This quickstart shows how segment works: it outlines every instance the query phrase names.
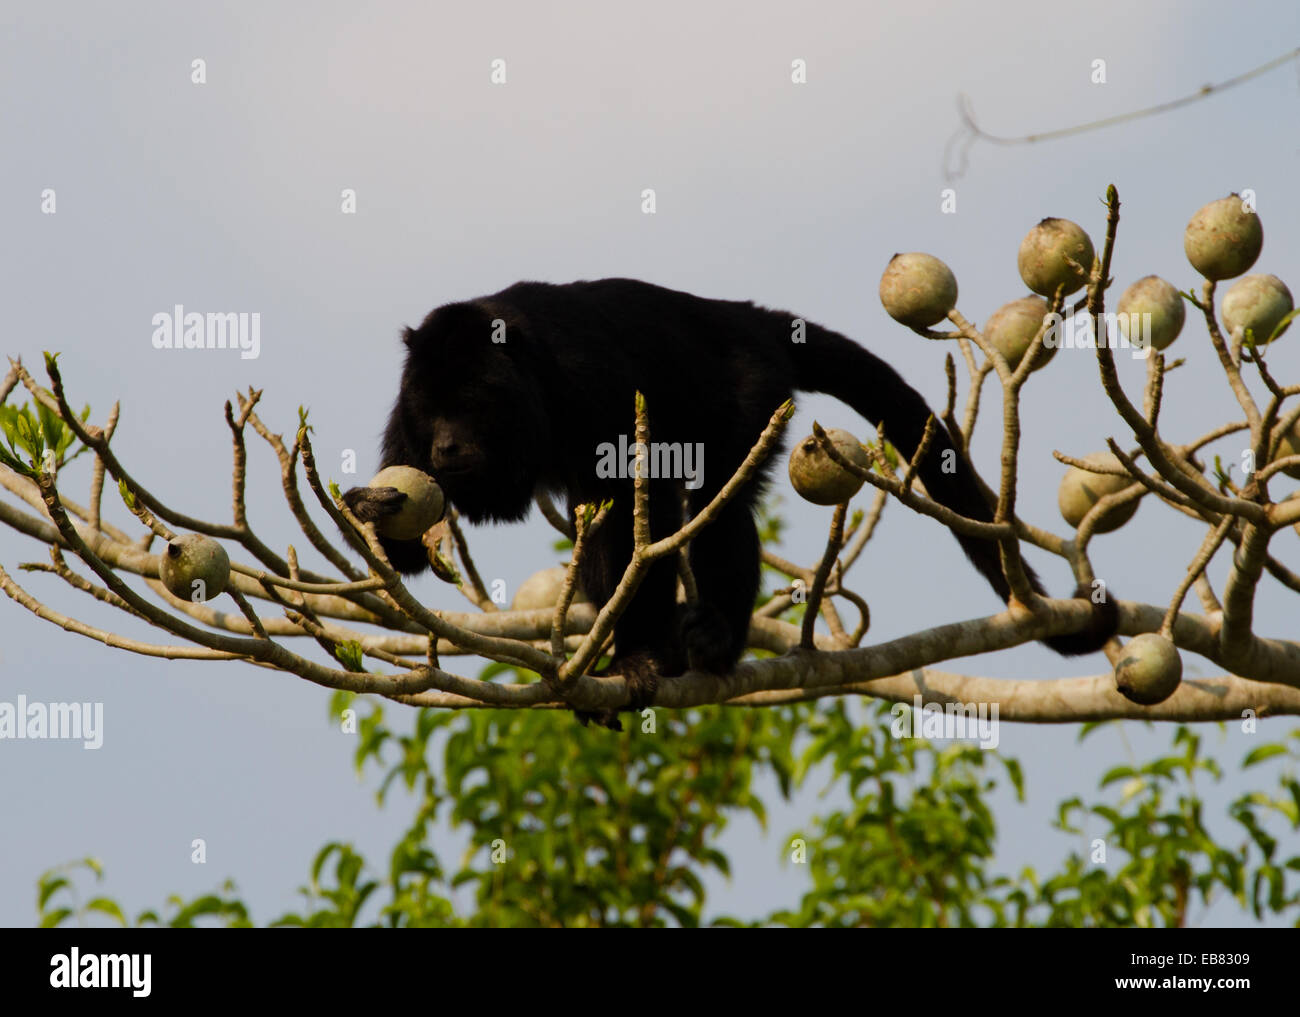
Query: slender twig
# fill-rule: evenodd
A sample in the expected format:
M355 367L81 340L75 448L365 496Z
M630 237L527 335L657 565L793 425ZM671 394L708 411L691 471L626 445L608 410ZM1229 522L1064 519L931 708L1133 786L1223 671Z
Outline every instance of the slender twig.
M353 580L360 580L363 575L319 530L307 511L297 486L296 464L300 449L296 441L291 452L286 448L280 435L271 433L256 413L250 411L248 421L275 453L280 464L282 489L291 511L304 534L315 549L344 575ZM311 580L322 578L304 570L301 577ZM243 408L244 397L237 394Z
M534 498L545 519L561 534L571 540L575 539L575 534L572 525L558 509L549 494L543 491L535 493Z
M1189 589L1203 574L1206 567L1224 540L1233 521L1233 516L1224 516L1220 524L1208 533L1196 555L1188 566L1186 574L1176 590L1161 625L1160 634L1172 640L1174 628L1183 602Z
M1143 413L1151 428L1156 429L1161 405L1163 390L1163 383L1165 371L1163 354L1159 351L1152 350L1148 360L1148 373L1146 389L1144 393Z
M137 499L163 521L175 527L203 533L214 538L236 540L274 572L284 574L288 571L286 563L250 531L234 526L217 525L171 510L138 483L124 468L104 440L89 433L69 405L64 394L62 380L57 365L51 362L48 367L53 395L53 400L39 387L25 370L19 369L25 384L35 397L56 412L82 443L100 455L113 478L126 486Z
M499 610L487 591L469 551L468 541L460 527L457 513L448 510L446 519L450 535L470 583L471 601L485 611L494 611Z
M1096 352L1103 389L1124 420L1129 425L1151 464L1162 477L1181 492L1198 503L1219 513L1230 512L1260 523L1265 519L1264 507L1256 503L1221 495L1177 455L1177 451L1167 447L1144 417L1131 403L1120 385L1112 352L1107 343L1098 342ZM1119 201L1116 189L1111 185L1108 189L1108 218L1106 242L1103 250L1102 273L1108 272L1119 218ZM1095 330L1101 328L1102 295L1099 288L1090 291L1089 313L1093 317Z
M936 431L936 422L934 416L930 415L927 419L921 440L918 445L916 451L909 461L901 481L901 490L905 493L910 493L912 485L921 465L929 453ZM823 445L829 444L829 437L823 436L820 440Z
M98 531L101 527L100 515L102 492L105 474L105 468L102 458L96 455L94 460L88 505L90 528ZM120 403L115 401L111 409L106 423L102 431L102 437L105 442L111 441L119 418Z
M1207 574L1203 570L1195 579L1195 587L1202 604L1203 610L1208 614L1221 614L1222 606L1214 591Z
M231 588L225 592L234 600L249 623L258 638L264 640L270 639L262 622L245 597L236 589Z
M755 445L733 475L704 508L691 519L674 535L657 541L646 548L646 554L656 557L675 551L684 546L716 518L723 508L756 474L759 468L777 446L786 426L795 411L793 402L789 400L775 411Z
M650 438L648 408L644 395L639 390L635 395L636 412L635 435L633 536L634 558L650 544L651 534L649 500L650 484L648 455Z
M814 648L813 635L828 575L842 546L844 521L846 512L846 505L842 503L835 507L825 550L813 579L802 623L801 647L810 650Z
M863 549L873 536L881 518L889 496L885 490L877 489L871 505L865 515L861 525L855 531L851 538L846 538L847 548L842 558L844 573L848 571L857 560Z
M612 501L603 504L594 510L585 504L576 507L574 526L575 539L573 552L567 568L559 599L555 607L551 633L551 653L558 661L565 658L564 636L567 616L577 589L577 581L583 558L587 551L587 542L604 523L612 507ZM569 685L572 686L572 676L569 676Z
M4 403L20 379L20 373L21 359L16 360L10 357L10 367L1 381L0 379L0 404Z
M0 588L12 599L38 617L68 631L82 635L112 647L143 655L171 659L218 660L245 659L243 654L187 645L161 645L142 642L96 628L52 609L41 603L15 582L0 565Z
M377 577L350 582L323 583L311 582L275 575L233 562L230 567L231 572L248 576L263 584L290 590L321 595L343 595L384 589L384 582ZM295 575L300 573L295 564L291 564L291 573Z
M248 421L248 417L261 397L262 391L251 391L247 401L241 399L241 413L237 422L233 415L231 402L227 400L224 405L224 415L232 434L233 456L232 481L232 511L234 526L247 530L246 499L246 448L243 431Z
M822 442L822 448L830 459L838 465L876 488L896 497L901 503L918 512L936 519L955 532L994 540L1014 534L1016 528L1008 523L989 523L967 518L928 498L921 497L914 492L905 492L897 479L882 476L847 459L830 443ZM820 439L825 430L819 431L820 425L814 422L813 433Z
M1261 469L1257 471L1256 479L1262 483L1278 473L1287 470L1295 469L1300 466L1300 453L1274 460Z
M963 175L967 167L969 150L974 141L981 140L1001 146L1038 143L1105 128L1133 120L1165 113L1235 87L1297 59L1300 55L1299 47L1236 76L1217 83L1207 84L1184 96L1148 107L1063 128L1017 136L1001 136L989 133L978 125L970 99L964 94L958 95L958 112L962 125L945 145L944 162L945 177L951 181ZM955 166L952 158L954 148L960 148L960 158Z
M1244 412L1251 427L1252 443L1257 440L1262 420L1258 406L1242 378L1239 366L1230 353L1219 329L1214 309L1215 281L1207 279L1203 286L1201 308L1211 340L1232 390Z
M104 588L91 582L84 577L72 571L63 555L62 550L58 545L51 545L49 551L52 562L50 566L41 565L40 569L52 571L74 588L91 596L95 599L143 619L144 616L135 611L126 601Z

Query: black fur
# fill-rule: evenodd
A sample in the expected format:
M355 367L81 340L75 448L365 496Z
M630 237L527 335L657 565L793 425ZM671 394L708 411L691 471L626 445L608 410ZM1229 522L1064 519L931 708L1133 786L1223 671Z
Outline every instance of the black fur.
M829 393L878 426L905 457L913 456L931 412L924 401L887 363L838 333L806 322L804 343L792 342L794 315L745 303L707 299L633 280L611 279L558 285L522 281L490 297L440 307L404 336L408 351L399 394L384 434L382 465L408 464L432 473L453 505L472 522L512 522L527 516L536 490L565 495L569 506L614 498L614 507L585 557L580 579L587 594L597 605L610 597L630 557L632 480L598 478L597 447L603 442L634 441L634 391L647 398L652 442L703 443L703 485L689 493L692 512L701 509L734 472L777 407L797 390ZM759 542L752 513L776 454L762 472L691 545L690 557L700 601L684 611L677 606L674 562L657 562L616 627L614 672L634 675L634 700L652 699L656 675L680 673L688 668L727 674L742 655L759 579ZM919 475L931 497L970 518L992 520L990 508L962 455L953 474L939 467L953 441L941 424ZM1094 608L1093 624L1084 632L1043 641L1066 656L1095 651L1116 631L1116 608L1109 600ZM677 481L661 479L650 482L652 538L671 533L682 522ZM966 554L1004 601L1010 594L993 542L956 535ZM402 572L419 572L429 563L420 543L384 540L391 561ZM354 487L347 501L364 519L384 514L382 496ZM504 343L493 342L494 322L505 322Z

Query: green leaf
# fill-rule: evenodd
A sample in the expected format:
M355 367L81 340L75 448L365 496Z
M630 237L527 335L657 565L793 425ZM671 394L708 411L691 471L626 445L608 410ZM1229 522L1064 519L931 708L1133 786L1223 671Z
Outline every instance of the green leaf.
M1256 748L1246 755L1242 764L1243 769L1248 768L1270 758L1280 755L1289 755L1289 750L1285 744L1269 743Z
M61 876L50 880L42 880L39 885L38 899L37 904L38 910L43 910L53 894L61 889L71 885L69 879Z
M103 913L115 919L121 926L127 926L128 922L119 905L114 901L106 897L97 897L86 903L86 910Z
M347 640L336 645L334 649L335 656L349 672L366 673L363 663L363 648L358 640Z
M1101 721L1092 721L1081 724L1079 730L1076 741L1081 742L1095 732L1113 725L1116 722L1112 720L1103 720Z
M1105 787L1119 780L1131 777L1138 776L1138 771L1134 767L1126 765L1122 765L1111 768L1104 774L1099 783L1099 787Z
M1003 763L1014 788L1016 792L1017 800L1024 801L1024 780L1023 771L1018 760L1007 757L999 757Z

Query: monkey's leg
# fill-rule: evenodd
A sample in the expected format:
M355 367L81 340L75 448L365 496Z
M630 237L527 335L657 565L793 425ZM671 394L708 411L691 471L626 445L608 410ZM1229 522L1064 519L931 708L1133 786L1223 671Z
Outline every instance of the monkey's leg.
M690 561L700 600L686 611L681 624L682 639L689 667L717 674L730 674L746 648L749 623L760 581L760 544L748 497L743 493L691 542Z
M649 568L626 610L615 623L613 660L601 673L622 674L629 685L628 709L639 712L653 701L660 675L680 673L685 662L674 640L676 605L676 567L673 559L661 559ZM632 515L630 499L618 499L588 544L580 567L582 587L594 604L603 605L613 596L632 554ZM651 535L654 540L672 533L680 523L680 509L673 487L656 482L651 491ZM593 718L605 726L621 729L615 710L593 714L576 710L576 715L584 724Z

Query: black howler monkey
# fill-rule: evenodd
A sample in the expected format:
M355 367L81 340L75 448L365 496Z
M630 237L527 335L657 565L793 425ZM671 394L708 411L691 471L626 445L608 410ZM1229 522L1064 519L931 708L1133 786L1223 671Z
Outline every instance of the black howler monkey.
M433 474L451 503L472 523L520 521L529 513L536 491L565 495L569 506L612 498L614 505L581 564L580 584L598 605L611 596L631 555L632 480L597 475L598 446L633 442L635 390L646 396L652 442L679 443L704 450L703 482L688 492L692 512L700 510L733 474L777 407L797 390L831 394L869 420L910 460L931 414L924 400L887 363L838 333L805 321L802 342L793 341L795 315L742 302L708 299L634 280L608 279L559 285L522 281L492 296L440 306L404 338L407 352L400 390L384 434L381 466L409 465ZM695 669L728 674L742 655L759 581L759 543L753 513L766 478L760 474L689 545L699 602L682 609L676 602L676 564L666 559L654 564L616 628L612 671L628 677L634 708L653 698L657 676ZM930 497L967 517L991 522L992 511L968 465L940 424L919 474ZM1096 606L1087 630L1043 641L1060 654L1075 655L1098 650L1116 629L1116 609L1110 601ZM673 479L654 479L649 490L652 539L672 533L681 523L681 494ZM956 534L964 552L1005 603L1010 594L994 542ZM397 570L414 574L429 565L421 543L384 539L384 548ZM393 500L368 488L354 488L344 497L363 521L392 510ZM943 472L943 460L955 460L956 472Z

